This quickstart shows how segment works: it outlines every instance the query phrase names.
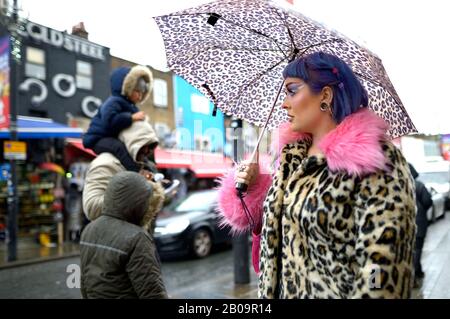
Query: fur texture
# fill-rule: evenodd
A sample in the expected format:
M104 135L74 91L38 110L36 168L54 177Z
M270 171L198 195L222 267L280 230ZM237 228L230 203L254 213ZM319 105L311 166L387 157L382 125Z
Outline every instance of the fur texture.
M290 144L300 140L311 139L311 135L309 134L295 132L291 130L291 124L288 122L281 124L280 126L274 133L271 146L272 150L276 150L278 155L286 144Z
M375 172L379 169L385 170L386 160L379 143L385 139L385 133L388 127L384 120L379 117L369 109L363 108L348 117L334 130L324 137L319 146L325 155L327 160L327 164L331 171L345 171L350 175L355 175L360 176Z
M149 97L152 90L153 82L153 77L152 73L149 68L144 66L137 65L132 67L130 71L126 76L123 82L121 94L125 96L130 96L136 86L137 82L140 77L144 77L144 78L149 84L149 89L146 93L141 103L141 104L145 102Z
M221 219L220 223L223 227L230 226L233 234L241 233L249 230L249 222L242 205L241 201L237 195L235 187L235 169L231 169L218 181L220 185L218 188L218 204L217 208L220 213ZM259 174L254 184L249 187L247 194L244 198L246 204L254 221L258 223L257 227L260 228L260 224L262 219L262 204L265 198L267 191L271 184L272 178L270 174Z

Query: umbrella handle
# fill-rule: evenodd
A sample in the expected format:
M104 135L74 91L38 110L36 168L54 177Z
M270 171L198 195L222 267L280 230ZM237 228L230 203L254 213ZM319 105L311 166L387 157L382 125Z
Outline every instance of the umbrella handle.
M244 183L236 183L235 185L236 191L237 189L238 195L239 195L246 192L248 188L248 185Z
M239 196L240 196L247 191L248 187L248 185L244 183L236 183L235 186L236 189ZM255 161L255 155L256 157L256 163L259 163L259 159L258 144L257 146L252 154L252 155L250 159L250 163L254 163Z

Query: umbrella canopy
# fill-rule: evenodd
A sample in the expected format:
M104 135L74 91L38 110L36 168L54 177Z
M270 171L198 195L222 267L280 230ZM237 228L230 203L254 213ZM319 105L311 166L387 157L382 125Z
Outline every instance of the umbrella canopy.
M295 11L284 9L267 0L219 0L198 7L167 15L154 18L163 36L169 68L203 93L226 114L235 116L259 126L263 126L269 117L268 128L275 128L287 120L287 112L280 107L285 96L280 90L283 83L282 71L292 59L318 51L334 54L349 64L369 93L369 107L386 120L390 126L389 135L394 138L411 133L416 131L379 58L368 50L342 35L325 27ZM276 106L271 114L273 104Z

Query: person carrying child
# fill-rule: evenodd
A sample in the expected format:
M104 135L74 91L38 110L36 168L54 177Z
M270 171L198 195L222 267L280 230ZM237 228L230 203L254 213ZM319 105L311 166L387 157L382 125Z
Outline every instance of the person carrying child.
M153 78L151 71L147 67L138 65L133 67L120 67L114 70L111 76L111 95L100 107L96 115L92 120L88 130L83 139L83 146L94 151L97 155L103 153L110 153L114 155L128 171L140 172L141 166L133 160L124 144L117 137L121 131L131 126L133 122L145 120L146 114L136 106L142 103L149 97L151 90Z

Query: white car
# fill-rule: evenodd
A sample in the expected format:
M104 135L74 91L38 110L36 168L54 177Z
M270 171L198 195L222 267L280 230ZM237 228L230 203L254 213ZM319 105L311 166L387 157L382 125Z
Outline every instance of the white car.
M429 221L435 221L437 218L445 216L446 206L450 199L450 162L446 161L434 161L414 165L419 175L417 179L424 183L426 187L432 196L433 206L428 210L427 215Z

